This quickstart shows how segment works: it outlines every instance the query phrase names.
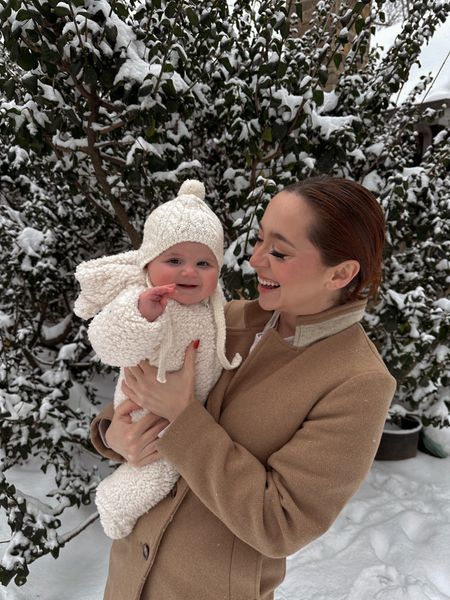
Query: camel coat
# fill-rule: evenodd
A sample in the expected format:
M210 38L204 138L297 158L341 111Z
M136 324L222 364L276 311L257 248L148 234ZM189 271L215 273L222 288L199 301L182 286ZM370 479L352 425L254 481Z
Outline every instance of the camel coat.
M181 477L172 493L138 521L132 533L112 546L105 600L272 600L274 591L285 576L285 557L297 551L327 531L341 510L362 483L371 465L379 443L387 411L395 389L395 382L359 323L365 304L360 302L339 306L322 313L298 318L293 346L284 341L273 328L268 331L250 354L249 350L257 333L261 331L271 315L260 308L257 302L233 301L227 307L227 355L241 354L245 360L237 371L225 371L209 396L206 408L199 403L190 404L167 430L158 443L158 449L165 459L173 463ZM108 407L92 424L92 442L102 454L117 460L122 459L102 444L98 429L98 420L112 414Z

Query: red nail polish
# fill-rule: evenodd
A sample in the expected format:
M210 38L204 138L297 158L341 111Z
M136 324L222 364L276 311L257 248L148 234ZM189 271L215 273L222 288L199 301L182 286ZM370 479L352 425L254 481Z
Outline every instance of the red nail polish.
M196 340L195 340L193 345L194 349L198 349L198 348L200 344L200 340L198 339Z

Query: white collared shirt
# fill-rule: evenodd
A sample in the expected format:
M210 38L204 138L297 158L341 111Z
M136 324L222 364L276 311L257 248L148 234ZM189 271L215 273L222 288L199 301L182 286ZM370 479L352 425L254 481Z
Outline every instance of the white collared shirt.
M265 326L262 332L257 333L254 340L252 345L249 351L249 355L256 346L267 331L277 327L280 315L279 311L275 311ZM295 336L289 336L283 339L288 343L292 344Z

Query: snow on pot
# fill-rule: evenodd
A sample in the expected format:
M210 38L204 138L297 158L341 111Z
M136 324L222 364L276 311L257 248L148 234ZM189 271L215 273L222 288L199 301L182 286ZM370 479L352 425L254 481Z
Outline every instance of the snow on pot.
M422 426L420 419L415 416L407 414L401 415L390 415L386 421L378 450L374 460L400 460L410 458L416 456L420 433Z

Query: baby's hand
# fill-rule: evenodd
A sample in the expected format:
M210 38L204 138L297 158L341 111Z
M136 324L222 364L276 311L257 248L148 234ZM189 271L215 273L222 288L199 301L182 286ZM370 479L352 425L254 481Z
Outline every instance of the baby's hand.
M169 297L173 295L176 288L176 283L166 285L153 288L149 288L141 293L138 300L138 309L142 316L147 320L151 322L157 319L165 310Z

